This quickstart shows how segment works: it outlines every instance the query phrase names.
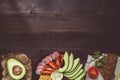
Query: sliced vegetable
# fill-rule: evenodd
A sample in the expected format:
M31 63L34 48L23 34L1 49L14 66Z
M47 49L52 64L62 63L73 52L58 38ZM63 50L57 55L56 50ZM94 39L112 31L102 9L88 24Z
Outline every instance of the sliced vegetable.
M56 57L60 56L60 53L58 51L54 51L53 53L55 56Z
M103 56L103 58L99 59L101 60L96 61L95 65L100 68L101 67L105 64L107 63L108 59L108 57L107 56Z
M107 63L108 59L108 58L109 57L105 56L99 61L104 64Z
M42 59L42 63L43 61L46 65L47 64L51 61L47 58Z
M54 69L57 70L58 68L56 64L54 62L50 61L48 64Z
M95 50L94 55L91 56L96 59L100 57L100 51L96 51Z
M53 71L52 71L43 70L39 72L42 74L44 74L51 75Z
M50 62L51 61L53 60L51 56L47 56L44 58L48 58Z
M59 56L55 58L55 62L58 67L59 68L60 68L62 63L61 62L60 57Z
M95 67L99 67L99 68L103 66L103 63L99 62L101 61L96 61L95 65L97 66Z
M38 80L52 80L50 75L40 75L40 79Z
M52 73L51 76L52 80L62 80L63 76L63 74L56 71Z
M54 72L56 70L52 68L51 67L47 65L45 66L44 66L43 70L52 71Z
M63 63L64 55L65 54L60 54L61 62L62 63Z
M99 75L99 71L97 67L93 66L91 66L88 70L88 74L91 78L96 79L98 76Z
M47 65L43 62L39 62L38 67L40 65L44 66Z

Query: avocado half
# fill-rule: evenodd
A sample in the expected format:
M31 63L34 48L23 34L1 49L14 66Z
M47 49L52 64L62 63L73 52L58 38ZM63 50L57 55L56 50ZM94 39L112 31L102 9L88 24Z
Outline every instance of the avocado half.
M2 79L0 80L17 80L15 79L20 80L32 80L32 62L30 58L28 58L26 54L22 53L10 53L2 55L1 61L2 69L3 70L2 73ZM13 74L11 74L10 70L12 67L12 66L16 65L14 66L20 66L20 69L22 69L22 73L20 75L16 74L19 76L15 77L17 76L13 76Z
M25 76L26 72L26 68L25 67L21 62L14 58L10 58L9 60L8 58L7 65L8 72L11 77L12 78L16 80L20 80L21 79ZM21 73L19 75L15 75L13 71L14 66L19 66L21 69Z

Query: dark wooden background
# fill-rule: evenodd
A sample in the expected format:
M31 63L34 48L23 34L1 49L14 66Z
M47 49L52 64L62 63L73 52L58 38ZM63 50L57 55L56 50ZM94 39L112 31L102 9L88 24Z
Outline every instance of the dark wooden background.
M95 50L99 50L102 52L111 52L115 53L120 54L120 22L120 1L118 0L0 0L0 56L7 53L14 52L22 52L26 54L32 59L33 63L33 80L37 80L38 76L35 75L34 72L37 62L43 58L44 56L48 54L54 50L58 50L62 52L66 50L74 53L77 58L78 55L81 59L83 63L84 63L87 57L87 54L91 54ZM2 70L0 65L0 67L0 73ZM1 72L0 74L0 79L1 77Z

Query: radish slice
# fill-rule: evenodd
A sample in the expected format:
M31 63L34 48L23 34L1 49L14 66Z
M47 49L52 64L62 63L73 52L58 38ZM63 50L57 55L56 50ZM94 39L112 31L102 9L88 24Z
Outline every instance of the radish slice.
M45 67L43 66L37 66L37 69L43 69Z
M53 60L51 56L47 56L44 58L48 58L50 62L51 61Z
M60 56L60 53L58 51L54 51L53 53L55 56L56 57Z
M41 74L39 73L43 70L41 69L36 69L36 74L39 75Z
M39 62L38 67L40 65L44 66L47 65L43 62Z
M46 64L50 62L51 61L47 58L42 59L42 63L43 62Z
M56 56L53 54L48 55L52 57L52 60L54 60Z

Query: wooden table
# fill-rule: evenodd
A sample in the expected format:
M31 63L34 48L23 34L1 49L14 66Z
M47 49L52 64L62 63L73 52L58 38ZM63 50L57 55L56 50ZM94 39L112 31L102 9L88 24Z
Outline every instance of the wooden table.
M60 7L58 11L54 11L56 10L55 8L57 5L53 7L52 8L46 7L44 5L40 8L44 9L42 12L40 10L38 6L33 7L35 6L33 5L38 4L31 0L31 2L25 1L20 1L22 3L18 3L19 1L8 1L10 0L5 1L1 0L0 3L1 4L0 9L1 10L0 17L0 56L7 53L14 52L22 52L28 55L32 60L33 64L32 63L33 69L33 80L37 80L38 76L35 75L34 72L36 66L39 60L40 60L45 56L51 52L55 50L58 50L62 52L66 51L75 53L75 57L80 57L83 64L86 60L87 56L87 54L91 54L95 50L99 50L102 52L110 53L108 52L116 53L120 56L120 36L119 38L120 32L120 27L119 29L120 23L120 19L119 10L115 10L117 11L103 9L103 13L99 14L97 8L94 8L96 3L91 2L91 7L87 9L81 10L84 8L79 8L77 5L75 8L73 6L72 9L61 7L62 2L60 3ZM74 3L72 3L72 0L67 4L70 4L74 6L75 4L79 5L80 4ZM77 13L71 10L76 9L77 12ZM2 70L0 65L0 67L0 73ZM44 1L39 3L44 3L45 5ZM117 7L113 7L117 9L119 8ZM47 8L49 8L48 10L44 10ZM1 72L0 74L0 79L1 77ZM53 4L51 3L49 2L49 4ZM92 11L87 11L90 10Z

